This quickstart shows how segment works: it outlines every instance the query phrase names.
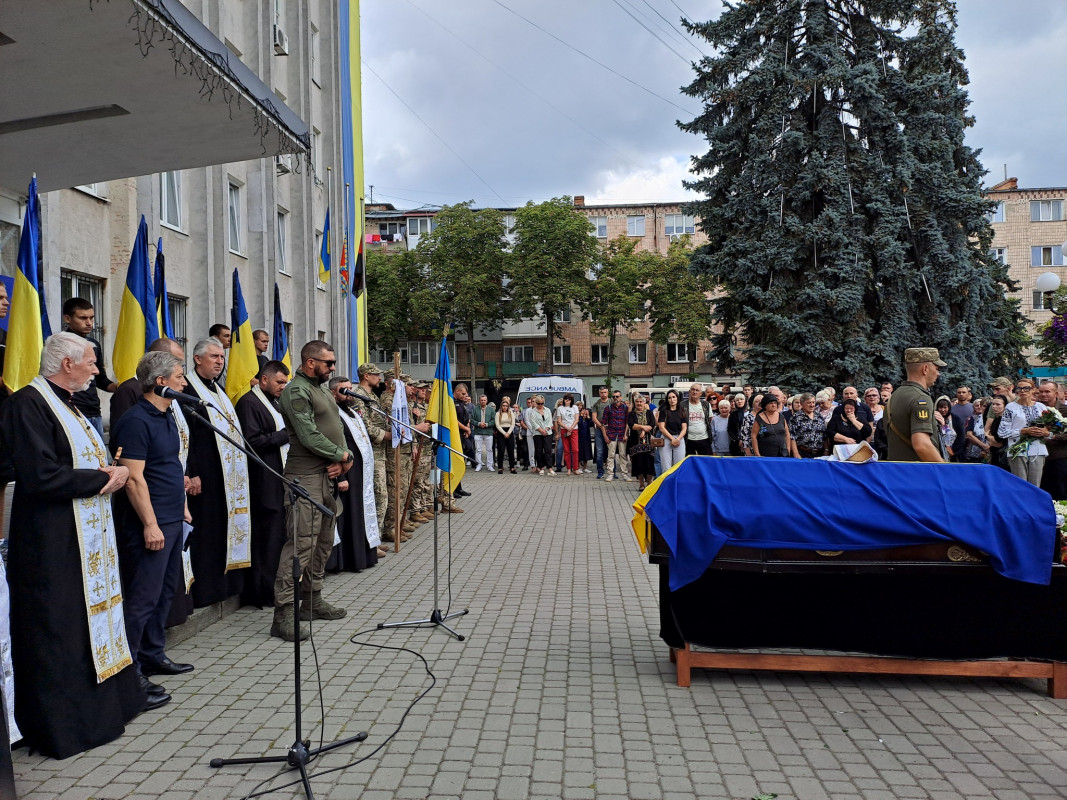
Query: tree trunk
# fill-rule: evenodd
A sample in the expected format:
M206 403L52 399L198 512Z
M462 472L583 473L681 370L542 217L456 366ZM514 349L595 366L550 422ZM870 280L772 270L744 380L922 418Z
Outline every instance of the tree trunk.
M610 330L608 336L609 340L608 345L608 369L607 382L609 390L609 394L613 387L613 383L614 373L613 369L614 365L614 354L617 337L617 326L613 325Z
M553 370L553 362L555 334L554 312L546 309L545 313L547 337L547 349L545 359L544 373L548 374L552 374Z
M468 340L468 359L470 367L470 392L473 398L477 398L478 394L475 385L475 354L474 331L474 326L473 322L466 322L466 329Z

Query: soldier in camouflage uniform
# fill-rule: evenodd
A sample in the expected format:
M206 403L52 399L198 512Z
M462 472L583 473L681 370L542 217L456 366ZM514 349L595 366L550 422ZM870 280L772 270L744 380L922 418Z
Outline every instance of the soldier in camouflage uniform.
M389 502L387 487L386 463L391 456L391 427L385 418L367 405L365 401L355 398L354 409L360 414L373 446L374 464L374 489L379 530L384 534L386 530L384 524ZM369 397L375 397L374 389L381 383L383 372L373 363L367 363L360 366L358 370L359 384L356 390Z
M423 438L418 462L416 466L416 475L411 510L412 514L411 519L417 522L428 522L432 520L435 514L433 506L433 495L431 481L431 475L433 464L433 448L430 441ZM416 391L416 400L415 407L418 411L418 418L421 423L426 419L429 391L432 387L431 382L423 380L414 384Z
M398 485L400 496L399 505L403 505L407 495L407 490L410 483L414 448L412 442L407 442L387 453L386 460L387 490L389 495L389 506L384 520L385 526L382 535L384 540L391 541L395 530L396 513L401 513L398 508L393 508ZM381 403L384 410L391 415L394 401L393 382L393 371L390 370L383 374L388 386L381 396ZM401 541L407 540L417 527L415 523L403 519ZM404 383L406 393L411 380L409 375L401 373L399 380ZM400 450L400 459L399 472L394 468L395 449ZM421 422L414 426L426 433L429 429L429 423ZM409 393L414 396L413 389Z

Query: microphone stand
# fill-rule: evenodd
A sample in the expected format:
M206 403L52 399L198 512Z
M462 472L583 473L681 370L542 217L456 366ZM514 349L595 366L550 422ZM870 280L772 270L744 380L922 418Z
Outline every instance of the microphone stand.
M437 510L439 481L435 480L433 484L433 495L435 512L433 522L433 583L434 605L429 617L404 621L380 623L376 626L378 630L401 627L419 627L430 625L444 629L459 641L464 641L465 637L444 623L448 620L468 614L470 610L465 608L459 611L444 614L440 607L439 576L439 535ZM464 454L445 444L441 440L423 432L408 424L396 419L382 409L376 401L364 395L353 392L351 396L364 400L367 407L386 418L393 424L399 425L431 442L435 467L436 471L436 460L439 448L446 450L461 458L466 459Z
M299 585L301 577L299 558L294 549L292 571L294 586L293 610L294 614L293 670L295 691L294 700L295 739L284 756L273 756L225 759L213 758L209 763L214 769L229 765L272 763L286 763L291 767L299 770L305 795L310 800L314 799L307 771L307 764L320 754L353 743L365 740L369 735L365 732L312 749L311 741L302 739L301 667L300 654L300 594ZM290 510L299 499L307 502L325 516L331 517L335 514L313 498L298 480L287 478L266 464L252 448L236 441L211 423L209 419L199 412L209 404L204 406L188 405L193 417L239 449L266 471L280 479L288 492ZM291 526L295 526L295 515L290 511ZM294 528L290 528L295 540L298 533Z

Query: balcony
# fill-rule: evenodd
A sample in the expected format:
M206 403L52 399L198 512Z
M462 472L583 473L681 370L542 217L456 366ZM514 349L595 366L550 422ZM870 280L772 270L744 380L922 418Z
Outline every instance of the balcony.
M532 361L526 361L522 362L502 362L502 375L505 377L527 377L535 373L540 371L540 362Z

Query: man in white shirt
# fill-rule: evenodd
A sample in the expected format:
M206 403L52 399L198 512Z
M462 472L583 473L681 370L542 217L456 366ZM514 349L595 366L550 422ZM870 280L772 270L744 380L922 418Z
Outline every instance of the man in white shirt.
M689 389L687 406L688 414L688 425L686 435L686 454L707 455L712 455L710 421L712 414L710 404L703 398L703 386L699 383L693 383Z

